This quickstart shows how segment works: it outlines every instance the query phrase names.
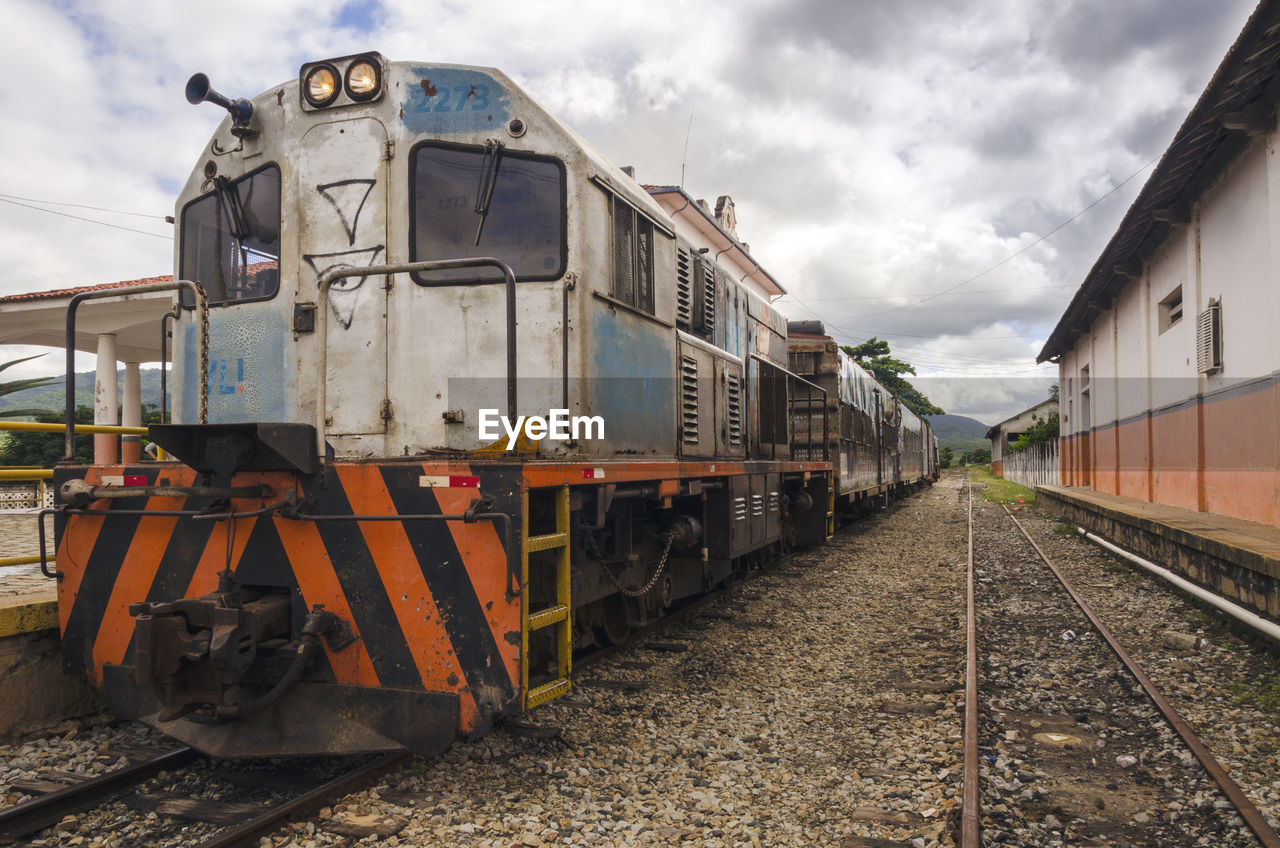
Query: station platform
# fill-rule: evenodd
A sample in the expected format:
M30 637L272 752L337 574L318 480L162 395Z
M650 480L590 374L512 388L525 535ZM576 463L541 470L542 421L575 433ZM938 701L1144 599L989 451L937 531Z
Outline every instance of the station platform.
M38 565L0 567L0 638L57 628L56 597L56 582L42 574ZM12 557L39 554L36 511L0 512L0 557Z
M1037 501L1047 512L1060 516L1144 558L1161 565L1194 582L1275 621L1280 621L1280 527L1076 487L1036 486Z
M12 694L0 699L0 738L54 724L71 717L98 711L101 707L98 697L80 678L64 673L59 650L56 581L43 575L37 564L0 568L0 691ZM39 554L36 510L0 512L0 556L7 557Z

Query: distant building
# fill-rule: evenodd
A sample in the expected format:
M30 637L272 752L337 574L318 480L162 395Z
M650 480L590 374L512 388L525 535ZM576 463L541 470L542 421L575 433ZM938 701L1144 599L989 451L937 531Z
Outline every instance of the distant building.
M1280 135L1276 129L1278 71L1280 67L1280 1L1262 0L1060 320L1037 359L1058 362L1061 397L1062 483L1276 525L1280 523L1280 220Z
M993 426L986 431L986 437L991 443L991 472L997 477L1003 477L1003 460L1008 448L1038 420L1046 420L1059 414L1057 399L1048 399Z

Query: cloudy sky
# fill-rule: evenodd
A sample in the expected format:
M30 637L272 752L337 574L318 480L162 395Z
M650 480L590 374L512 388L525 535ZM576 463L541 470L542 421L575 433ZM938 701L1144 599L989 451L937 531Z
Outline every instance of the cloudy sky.
M0 141L0 295L172 273L173 242L164 217L223 111L186 104L182 87L192 72L203 71L228 96L250 96L296 76L302 62L374 49L389 57L499 67L619 164L633 164L642 183L682 183L696 197L733 196L742 240L790 293L777 304L792 318L822 317L839 341L854 343L876 334L917 367L924 390L945 409L993 423L1041 399L1056 371L1034 365L1035 354L1247 18L1254 0L842 0L739 0L727 3L650 0L632 5L582 0L491 2L284 0L178 4L165 0L1 0L0 48L10 64L0 97L7 130Z

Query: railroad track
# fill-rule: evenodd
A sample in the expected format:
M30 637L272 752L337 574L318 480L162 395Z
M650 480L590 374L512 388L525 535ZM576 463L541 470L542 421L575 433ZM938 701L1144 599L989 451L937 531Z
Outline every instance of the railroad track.
M1197 844L1280 846L1280 838L1211 752L1006 506L1004 527L994 526L988 513L984 534L975 531L973 496L970 486L963 789L958 845L967 848L988 844L1058 844L1110 838L1109 844L1175 844L1183 831L1188 846L1207 833L1212 841ZM1160 822L1141 810L1167 805L1169 820ZM1026 753L1014 758L991 753L1011 748ZM1211 788L1222 794L1210 804L1203 802ZM1017 811L1003 801L1016 797ZM1237 813L1248 833L1231 818Z
M356 758L359 762L327 780L313 781L301 776L251 779L215 769L212 779L269 790L276 796L266 803L211 801L172 798L172 793L146 791L146 783L164 772L172 774L208 760L191 748L179 747L146 757L87 780L59 786L46 782L42 795L0 811L0 845L14 844L75 815L123 797L130 807L141 812L153 811L187 821L222 827L202 841L189 843L204 848L238 848L257 845L261 837L364 787L413 757L407 753L395 753L373 758ZM753 570L745 579L711 592L652 623L633 631L623 643L595 649L575 658L575 670L582 672L621 652L625 652L678 623L708 611L716 602L732 596L768 570ZM555 736L558 729L537 726L519 718L505 724L516 735ZM679 649L674 645L658 644L659 649ZM377 827L370 827L368 835L377 835Z

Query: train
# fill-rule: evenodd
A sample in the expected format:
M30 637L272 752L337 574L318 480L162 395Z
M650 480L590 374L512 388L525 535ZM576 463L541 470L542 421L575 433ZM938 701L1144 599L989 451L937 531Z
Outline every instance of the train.
M201 73L187 83L186 99L226 110L176 201L171 421L148 429L163 458L126 465L59 464L54 528L61 642L66 669L91 681L116 715L139 720L209 755L234 758L441 750L570 692L575 652L615 643L693 597L736 580L784 550L827 542L842 511L864 509L937 478L937 446L930 429L838 348L821 326L791 326L770 300L785 292L738 237L730 198L703 204L678 186L641 186L496 69L394 60L366 53L304 63L297 78L246 100L222 96Z

